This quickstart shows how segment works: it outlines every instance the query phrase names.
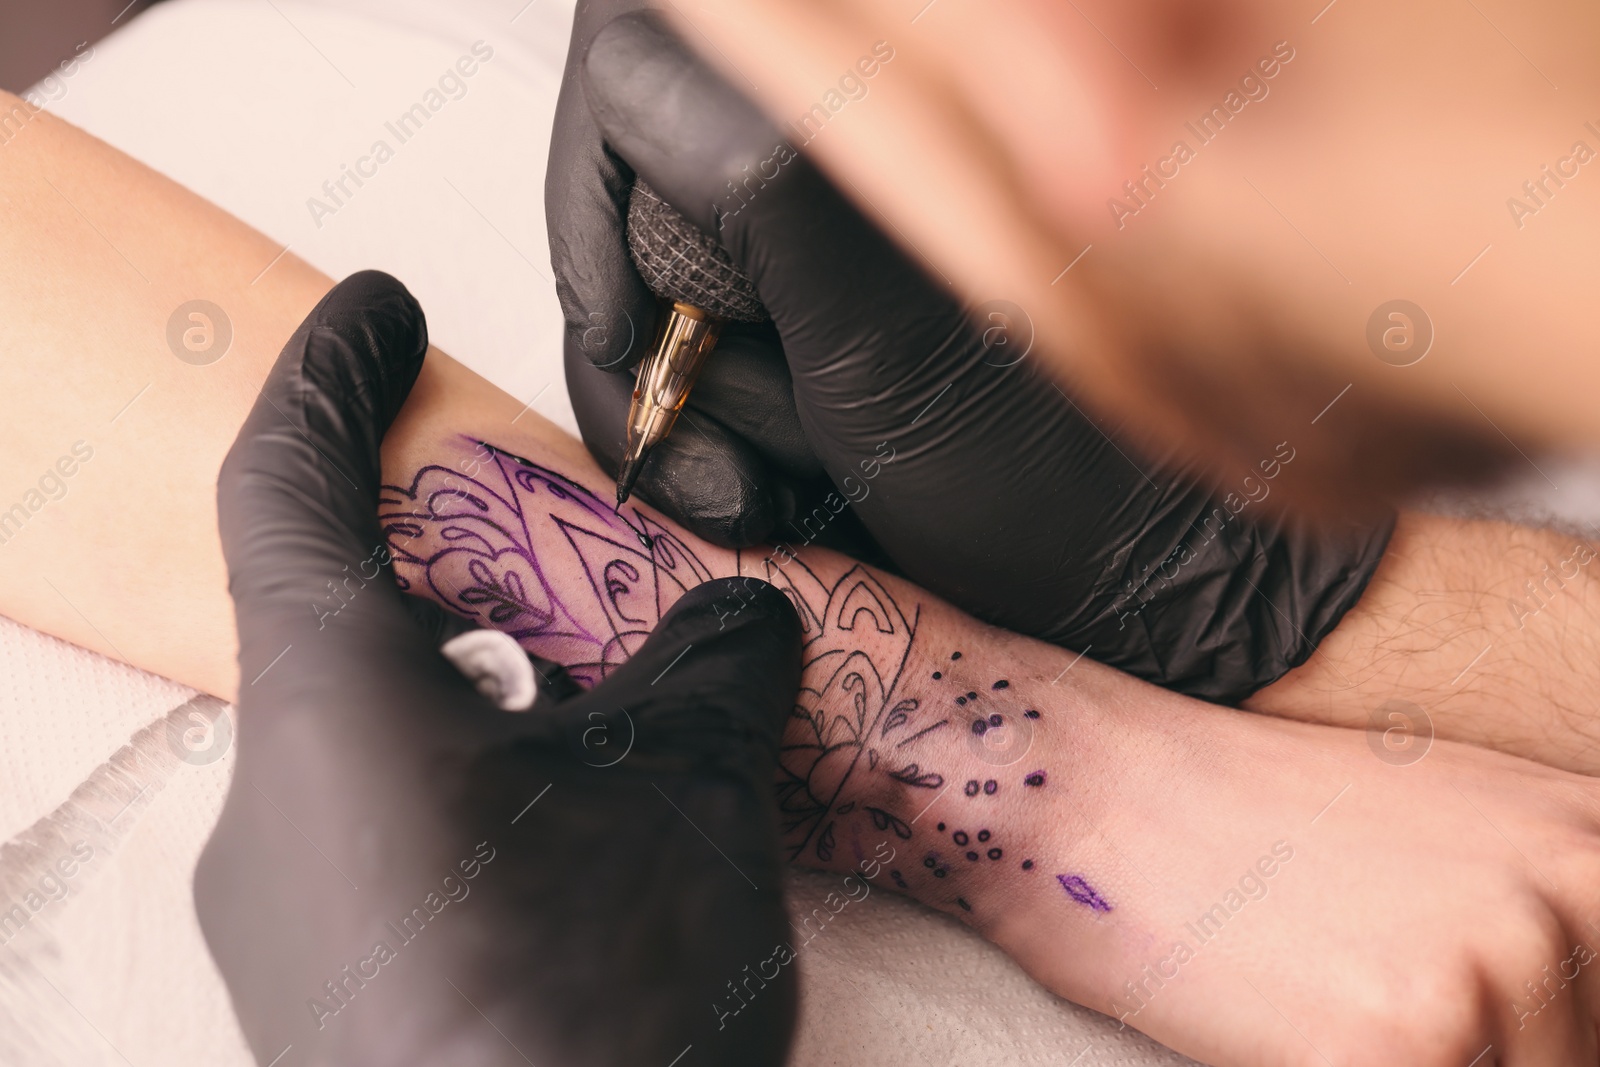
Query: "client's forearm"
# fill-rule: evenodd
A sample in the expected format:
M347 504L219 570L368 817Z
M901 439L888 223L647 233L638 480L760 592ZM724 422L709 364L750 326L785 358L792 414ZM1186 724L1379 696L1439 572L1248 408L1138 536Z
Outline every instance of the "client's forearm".
M448 434L446 411L428 402L428 372L385 443L381 521L402 586L518 638L525 648L561 663L588 685L628 658L675 599L710 577L744 575L770 582L787 592L804 626L801 687L785 732L777 785L785 849L796 863L854 873L816 914L796 919L795 946L818 935L835 912L875 887L901 891L975 926L1006 947L1053 989L1099 1007L1108 1007L1108 969L1124 950L1102 918L1134 896L1127 868L1094 832L1101 825L1146 820L1124 794L1125 781L1144 781L1148 759L1188 761L1178 737L1227 729L1231 713L1156 688L1057 648L982 625L906 582L824 549L727 551L694 539L645 505L612 506L610 481L563 437L505 426L490 434ZM626 762L633 724L625 713L574 740L586 761L602 767ZM310 611L334 611L362 590L354 579ZM723 601L730 619L742 610L737 592ZM1068 959L1054 949L1076 944Z
M834 916L876 888L902 892L975 926L1054 992L1115 1015L1205 1062L1243 1066L1306 1062L1305 1041L1341 1062L1423 1062L1440 1035L1390 1011L1404 996L1371 997L1395 975L1465 991L1452 1000L1488 1006L1449 1030L1449 1049L1483 1047L1482 1032L1521 970L1502 961L1581 922L1570 901L1537 877L1573 840L1584 855L1591 783L1550 769L1440 741L1428 761L1397 776L1354 733L1222 709L1159 689L1057 648L980 625L909 584L825 551L726 552L697 542L641 505L618 511L607 500L611 486L592 463L507 428L501 436L406 432L386 453L382 518L398 576L411 588L502 629L592 680L626 657L676 596L713 575L759 576L788 591L805 624L802 684L785 734L777 781L785 849L796 862L848 873L822 907L790 919L796 949L825 933ZM627 715L574 742L587 762L629 772ZM1508 913L1538 916L1539 931L1484 920ZM706 1007L720 1018L745 1004L733 994ZM1532 950L1540 960L1570 951L1562 940ZM1528 859L1500 847L1508 839L1536 851ZM741 610L738 592L724 598L729 617ZM1306 955L1334 963L1305 972ZM1561 884L1591 884L1559 870Z
M1492 747L1583 773L1600 773L1600 566L1596 566L1597 545L1586 538L1506 523L1402 513L1385 558L1362 599L1305 664L1249 700L1251 709L1312 721L1374 730L1390 759L1403 762L1420 757L1431 734Z
M494 441L468 435L442 439L403 417L385 451L386 490L380 512L399 579L409 590L517 637L527 649L563 664L584 684L594 684L640 645L666 609L684 592L710 578L744 574L784 589L802 618L806 640L801 690L786 735L781 800L791 855L811 865L848 867L904 849L924 811L941 796L994 807L1069 772L1067 766L1027 763L1035 732L1062 731L1089 709L1078 683L1099 668L1085 662L1076 677L1062 678L1073 656L984 627L906 583L827 550L722 550L690 536L645 506L613 507L605 498L610 486L590 460L553 446L555 438L507 432ZM619 724L596 739L595 760L620 756L629 740ZM958 851L995 864L1006 855L986 834ZM353 580L314 610L335 612L360 586ZM932 879L920 862L902 854L898 885L911 873ZM738 595L725 599L720 612L735 618L743 607Z

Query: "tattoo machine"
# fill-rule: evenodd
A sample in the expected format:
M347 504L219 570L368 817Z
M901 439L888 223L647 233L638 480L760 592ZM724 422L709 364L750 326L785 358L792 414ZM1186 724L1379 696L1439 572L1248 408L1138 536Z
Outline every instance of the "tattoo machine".
M661 302L652 348L639 365L628 419L626 451L617 478L617 504L626 501L649 452L669 435L701 369L719 339L723 326L730 321L760 323L769 318L750 279L738 269L716 239L703 232L641 181L636 181L631 194L626 229L631 256L645 283Z

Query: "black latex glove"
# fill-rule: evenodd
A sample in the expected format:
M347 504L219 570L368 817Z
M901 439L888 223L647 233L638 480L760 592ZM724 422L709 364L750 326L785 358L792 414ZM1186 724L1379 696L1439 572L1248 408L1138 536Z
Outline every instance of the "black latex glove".
M796 968L773 953L787 938L772 786L779 735L799 684L800 625L786 598L766 584L739 581L742 611L724 626L712 604L729 583L706 583L681 599L635 656L591 692L561 701L547 689L527 713L500 711L437 648L440 635L460 628L396 588L377 519L380 441L413 384L427 349L423 314L404 288L382 273L349 278L321 301L281 354L218 477L219 519L240 637L239 759L222 817L196 869L195 895L202 928L259 1064L302 1065L749 1064L781 1064L793 1024ZM779 971L736 1017L720 1019L710 1006L728 998L727 984L770 961ZM620 761L590 735L598 726L632 747ZM384 566L358 589L343 582L368 560ZM329 582L344 586L342 609L327 614Z
M1201 488L1201 470L1152 462L1110 438L1024 356L1032 337L1025 310L997 302L966 313L839 194L740 94L701 63L651 15L632 13L596 34L585 63L585 99L614 153L724 247L754 281L782 340L803 432L840 494L778 526L769 536L795 546L806 541L846 499L904 574L987 621L1074 649L1167 687L1218 701L1236 702L1304 660L1361 593L1387 542L1393 518L1314 529L1244 507L1292 462L1294 442L1261 459L1261 474L1228 497ZM709 360L725 379L749 373L744 396L717 386L694 394L728 425L783 408L784 385L743 347L730 347ZM568 359L568 383L587 443L602 457L614 450L625 425L627 383ZM751 468L731 479L713 462L666 471L678 484L665 505L679 516L703 507L722 513L732 482L763 482ZM621 239L572 220L568 239L621 245ZM759 430L745 451L761 452Z
M646 7L642 0L587 0L578 5L552 136L545 192L553 268L566 325L564 348L569 381L584 438L608 473L615 474L623 454L622 421L614 421L610 396L620 389L624 414L633 383L632 369L647 352L655 325L656 301L636 271L627 251L624 225L634 172L606 147L587 100L581 74L582 60L595 33L621 13ZM766 540L776 525L828 491L827 481L800 428L789 384L789 371L772 328L735 325L725 330L719 351L738 357L735 368L710 364L672 436L649 456L634 491L710 542L730 548ZM574 368L603 367L615 378L594 380L606 415L599 417L572 381Z

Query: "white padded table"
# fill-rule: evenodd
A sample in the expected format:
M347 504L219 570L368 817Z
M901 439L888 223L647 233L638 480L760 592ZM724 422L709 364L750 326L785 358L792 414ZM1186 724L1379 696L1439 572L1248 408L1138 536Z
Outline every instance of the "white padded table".
M359 0L322 4L282 0L176 0L140 16L96 48L49 105L52 110L223 206L336 278L367 266L391 271L419 295L438 345L560 425L575 429L561 377L559 312L550 278L541 198L548 136L570 23L570 0ZM0 619L0 910L40 893L29 924L0 948L0 1063L44 1067L110 1064L244 1067L251 1062L193 915L190 886L194 861L218 813L232 769L231 751L210 763L182 760L170 739L191 725L182 705L192 691ZM793 1063L807 1067L1044 1064L1077 1067L1149 1067L1190 1062L1112 1021L1041 991L997 950L954 922L884 892L846 908L802 953L803 1017ZM417 134L398 146L384 131L481 39L495 52ZM307 204L382 137L397 149L334 213L315 212ZM809 913L834 886L835 876L796 872L794 909ZM49 873L69 855L70 878Z

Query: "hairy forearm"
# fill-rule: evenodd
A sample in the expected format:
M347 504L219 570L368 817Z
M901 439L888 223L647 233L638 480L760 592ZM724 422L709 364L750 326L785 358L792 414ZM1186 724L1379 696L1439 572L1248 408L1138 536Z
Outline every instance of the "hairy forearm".
M1405 513L1364 597L1304 665L1252 697L1247 707L1279 715L1373 731L1387 740L1387 758L1405 763L1424 754L1427 738L1436 735L1513 752L1550 765L1592 774L1600 773L1600 570L1595 542L1579 536L1497 522Z

